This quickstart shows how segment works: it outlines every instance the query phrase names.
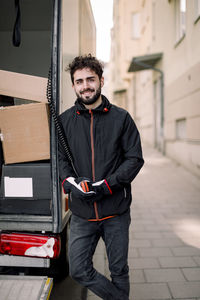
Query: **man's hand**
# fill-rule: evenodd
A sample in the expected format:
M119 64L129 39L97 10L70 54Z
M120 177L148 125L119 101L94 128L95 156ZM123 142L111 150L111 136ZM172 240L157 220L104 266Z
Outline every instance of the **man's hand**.
M92 183L92 185L90 187L91 190L95 192L95 194L93 198L93 201L97 201L101 199L105 195L112 195L112 191L106 180L107 179L103 179L103 180L96 182Z
M63 186L64 192L67 193L72 192L72 196L73 195L78 198L84 200L91 200L94 195L95 195L95 191L91 190L90 189L91 183L90 185L90 180L82 177L80 177L76 179L73 177L69 177L65 179L62 184Z
M112 191L107 182L105 179L97 182L91 182L90 179L83 177L79 177L75 179L74 177L69 177L64 180L62 184L63 186L64 192L67 193L71 192L73 193L71 194L80 199L94 202L99 200L103 198L104 195L111 195Z

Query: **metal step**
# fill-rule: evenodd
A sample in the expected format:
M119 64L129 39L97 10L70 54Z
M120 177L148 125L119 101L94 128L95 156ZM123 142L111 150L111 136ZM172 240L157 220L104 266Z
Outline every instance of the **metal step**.
M43 276L36 276L6 275L0 275L0 299L3 300L19 300L17 299L24 300L48 300L52 289L53 284L53 280L54 279Z

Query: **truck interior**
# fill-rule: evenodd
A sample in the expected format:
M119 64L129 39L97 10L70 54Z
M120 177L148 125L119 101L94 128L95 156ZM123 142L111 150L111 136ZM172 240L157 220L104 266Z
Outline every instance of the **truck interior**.
M67 263L66 245L67 237L67 226L69 218L68 210L65 206L66 204L62 194L59 178L58 163L58 141L54 121L50 114L49 119L50 141L50 158L36 161L12 163L6 164L1 140L0 142L0 233L16 234L20 233L29 235L32 234L46 235L50 237L56 235L61 241L61 253L56 262L49 261L49 257L44 258L44 264L42 265L37 263L36 257L34 263L26 263L26 268L30 269L35 266L37 267L46 265L49 268ZM51 68L51 74L49 79L51 83L52 95L52 100L54 103L56 112L59 112L60 48L60 27L61 1L53 0L34 0L14 1L0 0L0 70L44 78L48 77L50 66ZM32 178L32 193L26 195L16 196L8 192L7 178L15 179L15 183L19 182L20 178L27 179ZM11 97L0 93L0 107L8 107L18 106L31 103L32 101L15 97ZM9 258L4 265L4 256L0 251L0 272L2 267L8 266L13 269L12 266L19 266L22 262L19 256L9 256L11 253L7 252ZM29 181L24 180L24 184Z

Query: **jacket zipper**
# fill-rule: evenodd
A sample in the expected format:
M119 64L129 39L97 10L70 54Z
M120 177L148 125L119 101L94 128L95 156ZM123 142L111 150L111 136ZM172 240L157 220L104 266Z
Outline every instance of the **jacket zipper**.
M124 188L124 197L126 198L127 193L126 192L126 188Z
M93 129L93 113L90 109L89 112L91 116L90 131L91 140L91 144L92 160L92 176L94 182L95 180L95 170L94 155L94 144ZM94 208L97 221L98 220L99 220L98 210L97 208L97 204L98 203L94 202Z

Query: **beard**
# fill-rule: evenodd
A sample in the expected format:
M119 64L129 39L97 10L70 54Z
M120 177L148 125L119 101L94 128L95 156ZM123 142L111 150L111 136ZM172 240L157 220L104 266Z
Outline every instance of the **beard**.
M89 91L93 92L94 90L89 88L85 90L82 92L80 92L80 94L76 93L77 96L79 100L82 104L89 105L93 104L97 101L101 94L101 87L99 84L99 88L96 91L95 95L94 96L90 98L89 96L86 96L86 98L81 97L81 94L85 92L88 91Z

